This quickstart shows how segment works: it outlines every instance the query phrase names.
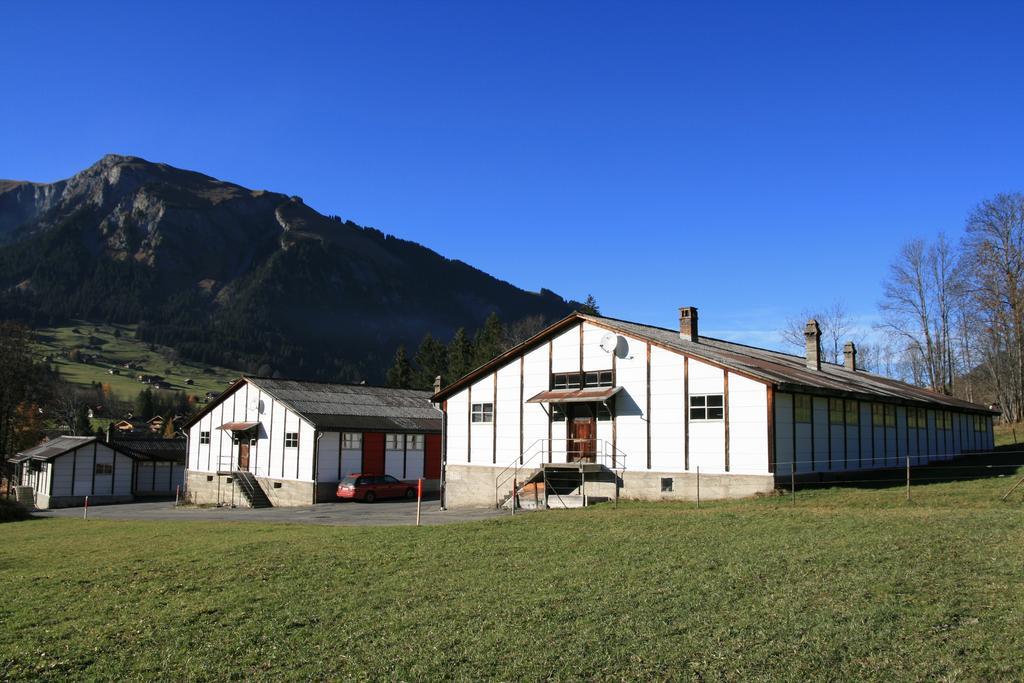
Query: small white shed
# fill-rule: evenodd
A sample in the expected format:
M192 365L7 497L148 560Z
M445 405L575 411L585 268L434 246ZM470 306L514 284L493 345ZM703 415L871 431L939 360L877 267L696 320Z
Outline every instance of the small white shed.
M62 436L45 442L14 456L11 461L19 465L19 485L32 487L37 509L81 506L88 495L91 504L130 502L133 498L133 481L134 459L115 446L105 443L95 437Z

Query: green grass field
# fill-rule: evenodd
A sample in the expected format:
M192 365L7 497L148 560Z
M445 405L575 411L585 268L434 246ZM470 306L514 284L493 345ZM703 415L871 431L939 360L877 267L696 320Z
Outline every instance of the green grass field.
M0 619L0 668L9 679L264 679L493 680L596 679L1017 681L1024 677L1024 490L999 502L1018 474L913 487L913 502L906 504L902 487L801 491L794 506L786 496L709 504L627 504L519 515L488 522L439 527L345 528L234 523L86 522L72 518L5 523L0 576L6 597Z
M79 386L88 387L94 382L109 384L114 394L123 400L132 401L145 386L137 381L138 374L163 376L172 386L172 390L195 394L202 398L208 390L219 393L226 388L228 379L239 377L239 372L198 363L171 360L174 356L168 348L160 347L150 350L149 345L135 339L135 326L102 324L80 321L76 321L71 325L37 330L40 354L53 356L55 365L64 379ZM106 362L95 364L73 361L61 355L77 348L84 353L101 355ZM142 370L129 370L120 366L127 361L141 363ZM121 374L113 375L108 372L114 366ZM195 385L186 385L185 379L192 379Z

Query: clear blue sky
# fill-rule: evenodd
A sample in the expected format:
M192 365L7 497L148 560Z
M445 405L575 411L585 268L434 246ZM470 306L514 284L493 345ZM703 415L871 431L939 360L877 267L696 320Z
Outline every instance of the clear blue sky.
M889 259L904 240L945 230L956 236L975 203L999 191L1024 191L1024 3L766 3L607 3L591 2L458 3L230 3L8 3L0 21L0 63L4 64L0 108L0 177L49 181L69 176L111 151L194 169L248 186L301 195L313 207L422 243L531 290L547 287L574 299L594 292L605 314L672 326L679 305L699 305L703 330L755 343L772 343L781 319L838 299L870 323Z

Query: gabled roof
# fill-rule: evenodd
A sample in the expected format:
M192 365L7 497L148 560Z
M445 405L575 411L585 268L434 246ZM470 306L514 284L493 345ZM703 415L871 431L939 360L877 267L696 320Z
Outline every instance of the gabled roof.
M894 402L936 406L964 411L991 414L996 412L986 407L865 371L848 372L844 366L822 362L820 371L807 369L804 357L702 336L695 342L685 341L676 330L576 312L543 330L532 338L513 348L438 392L433 398L435 402L445 399L469 383L503 365L510 359L528 351L565 329L584 321L609 330L650 342L654 345L692 357L770 385L781 391L793 391L885 402Z
M189 428L246 382L264 391L321 430L360 429L387 431L424 431L439 432L441 428L441 415L431 404L431 392L406 389L255 377L243 377L219 397L190 419L185 428Z
M10 462L23 462L28 460L47 461L64 454L98 441L125 455L133 456L115 444L105 443L94 436L60 436L18 453L10 458Z

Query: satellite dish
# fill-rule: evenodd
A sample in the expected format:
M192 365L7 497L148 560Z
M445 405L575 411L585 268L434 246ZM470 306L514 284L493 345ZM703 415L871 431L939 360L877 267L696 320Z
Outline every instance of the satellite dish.
M602 336L599 344L601 349L607 353L611 354L615 351L618 345L618 341L617 336L611 333L607 333Z

